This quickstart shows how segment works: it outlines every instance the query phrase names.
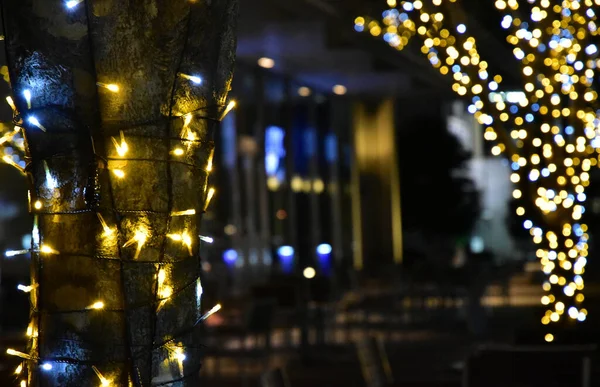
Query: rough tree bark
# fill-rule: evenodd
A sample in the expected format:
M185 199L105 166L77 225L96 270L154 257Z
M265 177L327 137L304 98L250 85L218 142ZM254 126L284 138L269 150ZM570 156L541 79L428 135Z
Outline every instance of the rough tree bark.
M18 111L14 119L23 125L29 157L27 170L31 180L31 203L40 202L40 208L31 207L36 219L32 243L31 342L27 352L33 357L26 364L27 386L101 386L97 371L114 386L197 386L202 350L195 325L200 315L199 223L206 198L213 146L212 135L223 112L231 81L235 47L234 26L238 0L87 0L80 2L37 0L1 0L7 57L13 95ZM181 74L203 77L201 86ZM174 212L196 209L196 215L176 215ZM116 93L96 83L118 85ZM105 305L101 310L90 307L99 301ZM123 151L121 131L129 148ZM24 90L31 92L30 108Z

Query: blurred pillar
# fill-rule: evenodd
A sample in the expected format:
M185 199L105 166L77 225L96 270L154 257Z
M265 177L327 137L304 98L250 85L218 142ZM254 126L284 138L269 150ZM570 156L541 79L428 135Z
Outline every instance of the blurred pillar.
M255 158L258 151L258 144L252 136L241 136L239 147L242 158L243 171L244 177L244 186L246 202L245 231L245 250L243 256L244 272L250 273L250 277L254 274L252 267L255 266L251 263L256 257L256 242L257 238L256 221L256 184L255 180L257 175ZM244 286L252 282L252 278L245 277Z
M354 268L372 270L383 265L402 262L402 232L400 198L400 186L395 133L394 102L390 100L357 103L353 108L354 162L352 176L353 222L354 242Z
M291 80L289 78L285 80L284 89L284 104L282 120L285 132L284 145L286 152L285 158L286 178L287 179L286 190L287 195L285 207L288 214L284 233L285 237L284 243L293 247L297 252L298 248L298 230L297 221L296 194L291 188L291 179L296 170L294 157L295 157L293 128L294 112L294 104L292 86ZM298 270L297 265L295 265L295 270Z
M344 255L343 233L342 200L342 190L343 186L340 176L340 169L341 165L340 154L340 141L343 132L350 129L348 123L350 112L345 99L333 99L332 105L331 120L332 125L330 135L334 135L330 139L326 146L329 146L331 153L329 163L329 184L328 191L331 199L330 214L332 218L332 252L336 268L341 268Z
M271 249L271 234L269 196L267 188L267 177L265 165L265 131L266 127L265 112L266 104L265 97L265 81L263 71L258 71L256 78L256 82L255 95L257 107L256 116L256 120L254 124L254 135L258 143L257 175L259 214L259 233L260 239L255 248L260 251L256 254L260 257L260 262L253 269L262 280L266 279L266 275L269 271L270 267L265 267L265 259L268 253L270 259Z
M309 138L310 144L306 144L311 148L309 153L308 178L310 180L311 190L308 194L310 206L310 228L311 232L310 239L310 265L318 268L317 260L316 247L321 243L320 238L322 237L320 216L319 195L314 188L316 179L320 179L319 170L319 150L318 141L319 135L318 130L317 107L315 99L310 100L308 115L308 129L310 132Z

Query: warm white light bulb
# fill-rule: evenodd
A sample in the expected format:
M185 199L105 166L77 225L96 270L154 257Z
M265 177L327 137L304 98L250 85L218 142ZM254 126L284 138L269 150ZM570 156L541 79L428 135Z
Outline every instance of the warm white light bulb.
M32 358L30 355L19 351L14 350L14 349L9 348L5 351L8 355L20 357L29 360L33 359Z
M60 253L49 246L47 245L42 245L40 248L40 252L44 254L58 254Z
M42 202L38 200L34 202L34 208L38 210L42 208Z
M100 380L101 384L102 387L110 386L111 382L103 376L96 366L92 366L93 371L94 371Z
M129 149L128 145L125 139L124 132L120 130L120 137L121 141L120 143L113 137L111 137L111 141L112 140L117 152L120 157L124 157L128 151Z
M7 155L4 155L2 158L3 161L8 164L19 170L21 173L26 174L25 169L18 164L13 160L11 156Z
M197 212L193 209L188 209L190 210L180 211L175 211L170 214L173 216L178 216L195 215L196 213Z
M176 156L181 156L185 154L184 150L180 148L177 148L173 150L173 154Z
M115 169L113 170L112 170L115 176L122 179L123 178L125 177L125 173L121 170L119 169Z
M182 242L188 249L189 255L191 256L193 255L192 246L192 239L190 235L186 232L185 232L183 233L182 234Z
M332 90L333 90L334 94L339 95L345 95L347 91L347 89L345 86L341 85L335 85Z
M221 120L222 120L226 117L229 112L237 106L237 102L234 100L233 100L229 102L229 103L226 107L221 116Z
M7 102L13 111L15 111L17 110L13 100L11 96L7 96L6 99Z
M275 67L275 61L271 58L265 57L259 58L257 62L260 67L268 69Z
M146 243L148 236L147 230L143 228L138 228L135 233L133 237L123 245L124 248L128 247L134 244L135 243L137 243L136 254L135 252L134 259L138 258L141 252L142 247Z
M211 187L208 192L204 208L204 211L206 211L215 193L216 192L214 188Z
M104 304L102 301L98 301L91 305L90 305L89 309L94 309L96 310L103 309L105 305Z
M303 97L307 97L311 95L311 89L307 87L300 87L298 90L298 94Z
M108 84L100 82L97 82L97 85L101 87L105 88L110 91L114 93L116 93L120 91L120 89L118 85L116 84Z
M104 232L103 231L103 236L109 236L113 234L114 232L114 230L109 227L104 219L100 213L96 213L99 220L103 228Z
M306 267L303 272L303 276L308 279L311 279L315 277L316 276L316 272L314 268L310 267Z
M14 374L16 374L17 375L21 373L23 368L22 364L21 364L15 369Z
M166 278L166 273L164 269L160 269L157 277L159 286L161 286L164 282Z

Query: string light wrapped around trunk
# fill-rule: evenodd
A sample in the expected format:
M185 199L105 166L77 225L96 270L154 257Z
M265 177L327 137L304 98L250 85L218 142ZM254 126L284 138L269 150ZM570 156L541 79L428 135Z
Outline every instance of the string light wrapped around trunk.
M25 360L17 370L21 386L197 386L202 354L198 326L207 312L200 305L201 288L199 248L199 223L211 197L207 186L213 151L213 135L230 104L226 98L231 83L235 49L235 22L238 0L208 1L141 1L124 5L93 0L44 3L43 7L33 0L1 0L7 58L13 97L6 100L13 110L16 128L3 128L2 144L24 141L23 152L3 160L27 174L31 181L30 208L34 215L32 246L31 285L19 287L31 297L30 323L27 331L30 341L27 350L9 349L8 354ZM178 233L180 241L168 237Z
M600 34L597 23L600 0L529 1L497 0L494 5L503 13L501 27L510 31L506 40L514 46L513 54L521 66L523 89L516 92L503 89L502 76L494 74L477 49L477 41L469 29L468 19L458 0L422 0L397 2L392 0L383 15L383 23L362 16L355 19L355 30L384 38L391 46L402 50L412 36L420 36L422 45L421 51L441 74L454 78L452 88L458 95L471 99L469 110L485 128L484 139L496 144L491 148L494 155L505 155L512 164L511 182L516 184L512 197L532 204L534 208L531 212L525 204L515 209L538 246L537 255L547 278L542 287L546 293L540 302L548 307L541 321L545 326L565 320L573 322L586 320L587 312L582 306L584 284L583 277L587 260L588 242L587 226L581 222L586 200L585 189L589 184L591 168L598 165L597 155L600 143L598 94L594 82L600 62L596 42ZM549 332L544 338L550 343L556 337Z

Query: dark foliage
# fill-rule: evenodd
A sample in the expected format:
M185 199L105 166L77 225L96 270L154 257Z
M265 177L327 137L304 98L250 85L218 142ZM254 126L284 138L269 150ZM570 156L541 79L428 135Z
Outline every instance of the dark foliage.
M398 135L398 141L400 172L403 230L418 231L427 234L440 234L457 238L469 236L480 214L480 196L473 181L468 174L467 163L471 154L466 151L455 136L448 132L442 122L425 117L413 121L412 125L404 127Z

